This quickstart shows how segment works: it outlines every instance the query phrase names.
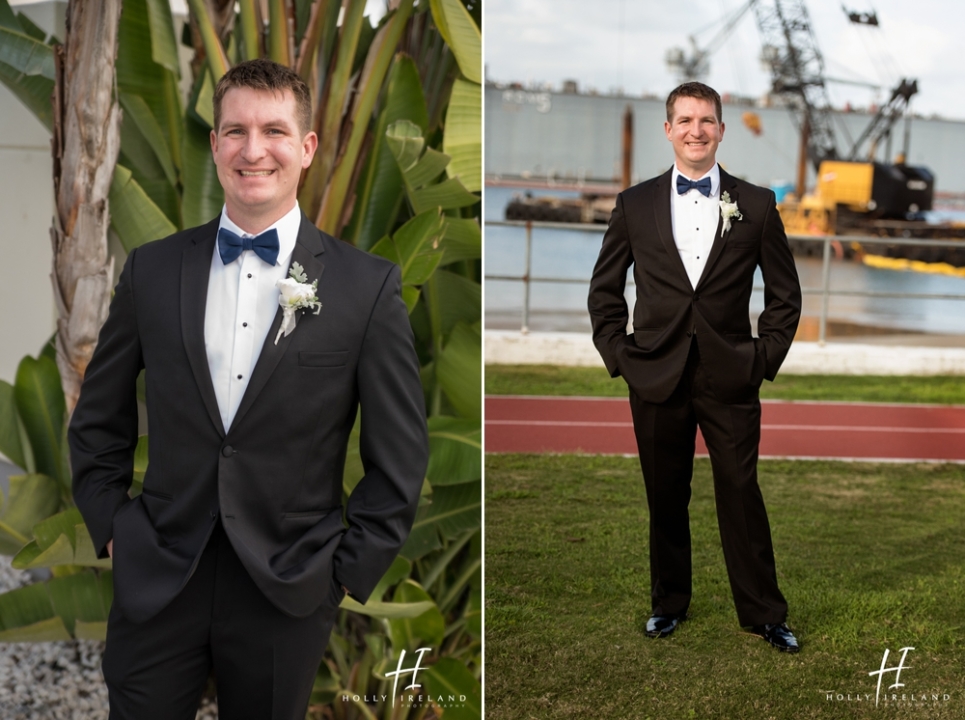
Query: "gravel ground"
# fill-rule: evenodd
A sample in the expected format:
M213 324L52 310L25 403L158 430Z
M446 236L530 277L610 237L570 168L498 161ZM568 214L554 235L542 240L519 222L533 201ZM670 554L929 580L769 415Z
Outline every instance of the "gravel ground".
M4 720L108 720L108 696L101 669L101 659L104 643L92 641L71 641L38 643L0 643L0 717ZM29 573L10 568L10 558L0 556L0 593L31 583ZM206 699L199 710L196 720L218 720L217 704Z

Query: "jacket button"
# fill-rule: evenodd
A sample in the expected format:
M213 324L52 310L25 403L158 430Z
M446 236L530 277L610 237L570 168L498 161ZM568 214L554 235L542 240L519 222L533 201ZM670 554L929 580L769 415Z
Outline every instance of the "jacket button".
M235 452L234 447L227 445L222 448L222 455L225 457L231 457Z
M215 511L211 511L210 514L211 519L213 520L217 518L218 517L218 513Z
M700 298L699 295L695 295L694 298L695 301L699 301Z
M691 331L687 331L686 335L688 336L686 337L692 337L692 333Z

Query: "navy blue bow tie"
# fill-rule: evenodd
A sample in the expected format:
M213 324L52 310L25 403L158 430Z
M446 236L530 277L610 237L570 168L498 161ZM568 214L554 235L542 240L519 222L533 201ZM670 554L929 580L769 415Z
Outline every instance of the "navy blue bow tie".
M697 181L691 180L679 174L678 173L676 181L677 190L678 194L684 194L691 189L697 189L700 193L706 197L710 197L711 187L711 177L706 177Z
M279 252L279 243L277 230L273 228L255 237L242 237L225 228L220 228L218 236L219 253L224 264L229 264L239 257L244 250L253 250L258 257L271 266L275 265Z

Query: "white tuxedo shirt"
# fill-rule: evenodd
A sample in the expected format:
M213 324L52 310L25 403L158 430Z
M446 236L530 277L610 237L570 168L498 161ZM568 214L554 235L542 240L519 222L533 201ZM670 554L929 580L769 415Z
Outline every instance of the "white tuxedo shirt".
M674 164L671 182L671 217L674 237L677 248L691 284L695 288L701 276L714 241L720 215L719 203L720 187L720 176L719 167L716 163L711 170L700 178L690 178L696 181L708 176L711 180L711 189L709 197L705 197L697 190L692 188L682 195L677 193L677 176L682 175Z
M224 428L227 433L238 409L278 308L279 291L274 284L286 276L301 222L301 213L297 202L293 209L268 228L278 230L279 252L275 265L270 266L251 250L244 250L239 257L227 265L223 263L216 241L211 263L205 311L204 330L205 346L210 373ZM222 212L219 228L225 228L243 237L252 237L229 219L226 206Z

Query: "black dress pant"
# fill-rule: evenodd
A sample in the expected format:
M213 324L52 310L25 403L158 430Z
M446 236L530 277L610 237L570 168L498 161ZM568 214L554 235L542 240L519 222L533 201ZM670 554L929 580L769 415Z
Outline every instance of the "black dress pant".
M757 477L757 467L761 412L758 395L742 403L723 403L712 393L694 338L681 381L667 401L656 404L643 401L630 391L630 398L635 432L647 494L650 519L650 557L652 608L655 615L674 616L686 613L692 594L691 542L688 507L690 499L697 427L701 429L711 459L719 528L728 575L740 625L747 626L785 622L788 606L778 587L769 524Z
M327 644L342 593L336 582L322 605L307 618L293 618L279 611L258 589L237 557L219 519L194 573L180 594L156 616L141 624L131 623L114 607L110 610L103 670L109 693L111 720L194 720L211 669L215 675L220 720L304 720L316 672Z

